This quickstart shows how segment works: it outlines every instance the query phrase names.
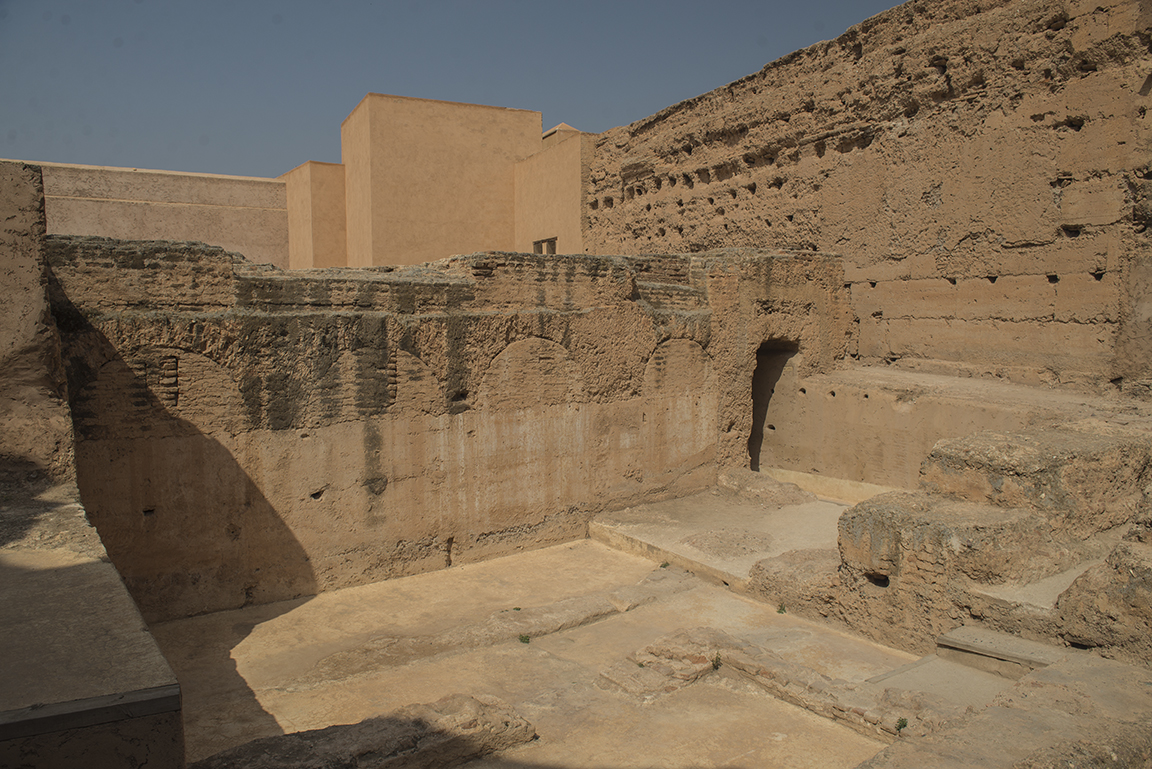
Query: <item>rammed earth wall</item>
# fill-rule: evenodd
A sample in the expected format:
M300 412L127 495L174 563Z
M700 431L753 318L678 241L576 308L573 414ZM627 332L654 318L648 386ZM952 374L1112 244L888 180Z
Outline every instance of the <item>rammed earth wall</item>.
M1001 375L1022 381L1140 389L1152 375L1152 260L1149 256L1149 169L1152 164L1152 5L1136 0L915 0L869 19L838 38L791 54L740 80L599 137L584 201L589 219L584 242L591 253L678 253L729 247L792 247L843 255L859 330L850 354L864 363L888 362L920 370Z
M53 237L48 239L53 311L61 331L77 438L77 471L88 514L146 617L159 619L258 603L439 568L582 536L592 513L636 500L695 491L713 482L718 463L745 463L752 417L750 383L762 340L787 339L805 351L797 366L806 373L832 370L847 350L852 330L840 259L818 255L735 251L679 257L554 257L488 252L412 268L284 272L202 245Z

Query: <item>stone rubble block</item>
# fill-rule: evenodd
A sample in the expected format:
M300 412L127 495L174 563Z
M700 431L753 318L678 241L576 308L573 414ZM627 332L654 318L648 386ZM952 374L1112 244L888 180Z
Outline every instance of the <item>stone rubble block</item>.
M190 769L229 769L240 766L250 769L409 769L427 769L456 766L480 757L527 742L535 738L535 728L507 704L494 697L452 694L434 703L407 706L390 715L372 718L356 723L259 739L214 755L191 765Z
M691 682L676 679L667 675L664 671L652 668L642 667L630 658L616 663L601 671L597 685L606 689L617 689L627 694L649 701L663 694L671 693Z
M839 521L839 547L844 564L876 581L890 579L907 583L963 576L986 585L1017 580L1028 581L1062 571L1075 563L1076 555L1066 542L1054 536L1053 527L1046 518L1030 510L1014 507L996 507L920 492L892 492L871 498L845 511Z
M598 683L603 688L615 688L648 701L658 696L682 688L719 669L733 653L738 653L745 645L723 632L710 628L699 628L692 630L680 630L639 650L602 671Z
M1124 649L1125 656L1133 654L1137 659L1152 660L1152 544L1138 541L1123 541L1115 547L1104 562L1087 570L1060 596L1057 606L1064 623L1064 636L1070 642L1083 646Z
M839 579L838 571L841 563L839 552L834 548L790 550L778 556L758 561L750 570L748 583L751 592L776 605L778 610L789 611L789 607L812 605L818 614L825 617L835 609Z
M1142 506L1143 491L1152 478L1152 441L1142 436L1091 434L1068 430L1049 429L1010 433L988 431L937 443L921 467L921 488L926 491L956 496L966 500L1004 507L1022 507L1038 511L1051 521L1054 528L1082 538L1130 521Z

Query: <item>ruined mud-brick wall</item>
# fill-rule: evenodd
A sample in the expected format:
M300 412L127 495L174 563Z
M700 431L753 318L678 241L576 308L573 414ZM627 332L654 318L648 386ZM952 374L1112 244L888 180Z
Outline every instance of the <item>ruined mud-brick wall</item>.
M0 163L0 294L3 298L3 310L0 314L0 448L0 492L10 485L27 490L73 479L71 426L65 399L64 375L59 364L58 342L47 305L45 264L41 252L45 235L45 222L42 185L39 168L16 163Z
M829 370L845 354L853 329L840 259L818 255L740 251L662 258L558 257L486 253L410 268L282 272L203 245L49 237L53 310L61 330L76 432L79 483L89 515L146 617L163 618L258 603L444 567L582 536L593 512L655 495L686 493L713 482L718 461L742 461L751 425L750 385L758 346L766 339L785 339L802 346L805 371Z
M60 342L48 301L49 269L46 261L44 195L40 167L0 161L0 628L0 659L0 709L5 719L0 739L0 766L17 766L184 767L183 732L177 682L131 601L77 498L72 425ZM108 702L125 700L125 692L133 705L121 708L106 708Z
M585 240L589 253L691 252L722 247L799 247L844 255L859 332L852 355L866 363L887 362L924 370L1000 375L1023 381L1105 386L1109 380L1136 390L1152 376L1152 270L1149 193L1152 164L1152 5L1136 0L915 0L869 19L836 39L796 52L743 79L600 136L584 201L589 219Z

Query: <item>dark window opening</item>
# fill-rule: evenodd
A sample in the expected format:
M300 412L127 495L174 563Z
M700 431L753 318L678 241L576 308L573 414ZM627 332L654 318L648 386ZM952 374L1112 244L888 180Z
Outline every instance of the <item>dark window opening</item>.
M552 238L535 241L533 245L533 250L535 254L542 254L553 255L557 253L557 238Z
M799 350L795 343L784 341L770 341L762 344L756 354L756 366L752 377L751 390L753 413L751 433L748 440L749 466L752 471L759 471L764 440L764 433L769 404L786 365ZM773 425L770 430L776 431Z

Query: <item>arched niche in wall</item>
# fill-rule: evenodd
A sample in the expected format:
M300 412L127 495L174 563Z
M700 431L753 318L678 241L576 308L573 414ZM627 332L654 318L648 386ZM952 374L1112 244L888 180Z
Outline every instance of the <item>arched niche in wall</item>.
M492 362L483 376L471 409L460 414L457 427L465 433L456 444L446 448L457 452L448 473L458 488L468 488L460 497L467 505L460 517L470 529L457 532L458 543L477 542L481 535L514 528L543 526L546 518L559 515L586 497L590 463L586 462L587 420L581 401L585 400L581 372L562 345L534 336L508 345ZM483 547L496 547L496 539Z
M302 389L306 398L299 420L302 424L313 427L338 422L350 422L378 416L385 410L391 414L438 414L444 412L444 388L436 375L421 359L409 352L395 350L383 371L374 368L365 376L365 357L350 350L343 350L322 370L314 369Z
M482 378L475 405L482 410L512 410L527 409L582 401L584 393L582 377L578 366L569 358L567 350L561 345L546 339L533 337L509 344L492 362Z
M233 432L242 430L243 400L228 371L203 355L182 349L151 347L129 351L106 362L74 399L77 477L84 505L107 550L146 619L154 621L310 594L316 588L313 573L303 548L233 454Z
M72 405L74 422L80 440L113 438L156 437L193 432L234 432L243 413L242 402L238 388L228 372L206 356L182 349L162 347L144 347L125 353L124 357L115 357L102 364L95 378L77 392Z
M644 477L679 476L714 461L717 439L717 382L709 356L697 342L684 339L673 339L660 344L647 361L644 374L644 411L643 434L645 457Z

